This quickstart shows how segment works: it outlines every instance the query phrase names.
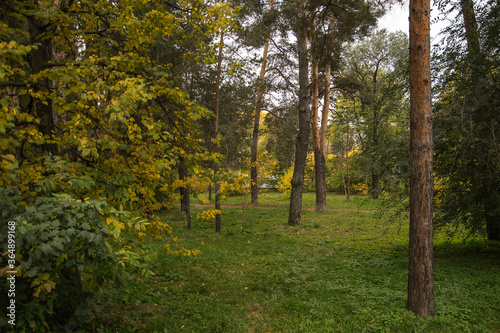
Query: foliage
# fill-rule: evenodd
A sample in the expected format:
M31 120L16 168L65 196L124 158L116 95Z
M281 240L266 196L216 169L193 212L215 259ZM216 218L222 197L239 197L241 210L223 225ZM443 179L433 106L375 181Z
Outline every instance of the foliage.
M63 284L63 271L68 272L68 283L77 283L80 273L96 273L98 282L105 282L99 264L106 261L111 250L119 267L134 268L145 273L149 271L144 263L152 257L144 255L142 247L145 239L164 240L167 253L187 255L196 254L180 245L167 224L159 220L155 213L163 208L172 206L176 198L177 162L182 156L191 166L221 160L221 154L208 154L196 124L199 119L211 117L212 113L192 100L179 84L177 61L206 66L214 62L217 45L211 42L213 36L232 29L236 13L228 4L181 0L172 4L161 1L35 1L13 0L0 6L0 183L7 193L19 195L15 202L1 201L11 212L8 216L2 211L2 218L14 219L25 207L26 211L19 219L19 248L23 256L23 280L28 289L24 290L33 302L27 304L25 317L31 322L38 315L41 325L57 312L59 296L52 290L57 283Z
M409 157L408 147L409 135L408 115L409 111L407 74L408 68L407 36L404 32L392 33L380 29L367 39L349 47L345 55L343 69L338 76L338 84L346 91L339 98L338 109L333 120L338 126L337 130L345 135L349 132L350 141L343 146L350 150L353 145L360 151L355 156L357 167L352 170L370 181L370 193L373 197L377 197L385 191L389 192L398 187L392 185L406 178L394 173L394 169L406 170Z
M86 306L80 278L84 278L88 285L99 289L107 279L115 279L117 272L116 267L116 256L106 242L106 238L111 237L106 222L102 219L100 213L105 203L91 200L84 202L74 201L68 195L50 198L39 197L33 205L26 207L25 212L13 218L16 233L15 268L7 264L8 256L5 255L7 248L7 232L8 222L3 220L0 229L3 256L0 273L5 283L6 271L17 271L16 282L16 327L23 329L31 329L41 332L50 330L56 322L63 322L72 316L79 306ZM3 282L2 291L6 293L6 287Z
M500 26L497 15L499 8L498 3L487 1L475 7L478 25L485 28L477 31L479 38L479 49L465 49L469 42L466 37L461 7L458 12L457 24L449 27L446 33L446 47L438 48L435 57L434 69L440 73L435 108L435 172L440 184L436 192L436 202L440 213L435 221L441 226L451 224L458 228L465 226L472 234L477 233L484 235L491 240L500 240L500 225L499 221L500 211L500 157L497 133L500 120L498 110L500 103L499 67L500 63L498 37Z

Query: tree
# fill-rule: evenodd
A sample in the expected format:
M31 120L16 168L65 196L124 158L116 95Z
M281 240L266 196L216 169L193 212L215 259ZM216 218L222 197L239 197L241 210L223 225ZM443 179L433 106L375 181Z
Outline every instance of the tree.
M142 238L165 239L167 253L192 254L187 249L170 247L176 243L169 226L154 215L158 210L172 205L177 199L178 164L181 157L191 166L195 161L214 160L203 147L196 121L212 115L209 110L192 101L180 85L175 61L167 58L188 43L193 47L177 55L192 62L206 65L212 62L213 45L209 42L214 35L234 24L234 12L224 4L212 5L194 1L178 1L174 4L157 1L32 1L14 1L0 3L0 85L2 92L0 103L0 186L19 194L16 204L20 207L38 205L40 197L49 196L54 207L92 202L88 206L107 235L105 248L113 250L115 259L124 265L140 264ZM58 283L57 270L46 272L40 270L22 273L27 280L46 281L45 273L49 274L48 286ZM51 287L27 296L26 309L31 303L49 306ZM90 243L95 238L88 226L77 218L69 222L78 223ZM52 217L36 226L51 228ZM70 278L78 279L80 271L74 271ZM64 232L71 233L72 228L69 224ZM29 252L19 253L24 258L28 258ZM50 233L48 237L57 238L59 234ZM161 55L161 46L169 50ZM82 257L92 258L92 251ZM67 265L64 260L55 265Z
M295 159L290 202L288 224L294 226L301 225L302 192L304 181L304 174L306 162L310 131L309 110L309 67L307 40L307 20L305 2L301 0L296 0L297 20L295 28L297 36L297 48L299 63L299 99L298 103L299 123L299 132L296 139Z
M376 22L376 17L382 14L382 8L376 9L365 1L352 1L339 4L315 2L310 6L311 18L310 28L311 42L311 61L312 65L311 86L312 101L311 110L312 132L315 164L316 196L316 210L326 210L326 141L328 117L330 104L332 66L334 71L339 68L342 50L345 43L353 40L355 36L364 36ZM324 95L322 116L319 123L319 102L320 94ZM320 80L320 71L324 73L323 89L319 90Z
M269 20L266 24L266 28L264 32L265 38L260 73L257 86L257 95L255 105L255 110L254 123L252 135L251 154L251 173L250 177L251 195L251 204L258 204L258 194L259 188L257 166L257 153L260 122L261 114L262 110L264 93L266 88L265 85L265 77L267 69L267 62L271 31L268 29L272 24ZM269 4L270 12L272 13L274 9L274 0L269 0Z
M345 55L343 69L337 77L337 83L351 96L341 97L348 99L355 97L359 105L356 111L357 123L356 130L361 136L361 151L359 155L364 171L370 178L370 193L373 198L378 198L384 186L389 187L395 166L405 164L407 147L401 147L400 133L406 131L407 122L405 120L408 111L407 98L407 69L408 65L407 44L407 36L404 32L390 33L382 29L372 35L356 45L349 47Z
M470 233L484 234L488 240L500 240L500 158L497 134L500 117L498 113L500 88L499 79L498 35L500 30L500 22L498 16L500 9L498 2L490 1L477 3L475 7L473 2L465 0L458 4L457 24L446 30L447 39L446 48L441 48L436 57L436 65L440 78L437 102L435 107L436 171L439 181L436 195L439 209L436 221L438 226L449 224L464 226ZM449 2L442 1L441 7Z
M433 260L433 182L432 159L433 150L430 53L430 0L410 0L410 150L410 215L408 288L407 309L423 317L435 315Z

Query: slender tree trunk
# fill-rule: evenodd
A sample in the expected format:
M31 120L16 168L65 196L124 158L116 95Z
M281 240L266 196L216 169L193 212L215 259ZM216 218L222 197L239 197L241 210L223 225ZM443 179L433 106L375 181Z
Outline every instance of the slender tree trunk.
M253 135L252 137L251 154L251 204L258 204L258 189L257 158L258 141L260 122L262 107L262 101L264 93L265 88L264 81L266 70L266 66L268 50L269 46L270 38L266 38L263 53L263 57L258 85L256 105L254 120Z
M291 193L289 213L288 224L294 226L301 225L302 194L304 181L304 175L306 163L308 144L309 144L310 124L308 80L308 68L309 64L308 60L307 39L307 22L305 10L305 4L304 0L298 0L297 44L299 60L299 101L298 105L299 119L299 132L297 136L294 167L294 171L291 183Z
M408 290L407 309L424 318L435 314L433 260L433 184L432 159L433 153L430 56L430 0L410 0L410 221Z
M187 185L185 190L186 200L186 205L185 209L187 226L188 230L191 230L191 226L192 222L191 220L190 201L190 187L188 186Z
M311 48L313 49L312 56L312 61L311 88L312 94L311 117L311 121L314 151L315 169L315 178L316 184L315 188L316 198L316 211L326 211L326 190L325 167L325 160L324 153L321 148L320 140L320 134L318 126L319 100L319 61L317 52L313 51L316 49L316 37L315 20L313 20L311 28Z
M372 175L371 197L374 199L378 199L380 190L379 177L379 153L378 130L378 116L376 111L375 113L372 136L373 148L372 161Z
M258 140L262 107L262 102L265 90L265 86L264 81L266 72L267 58L270 40L268 36L265 41L262 59L260 75L259 77L257 91L256 106L254 118L254 123L251 148L251 172L250 176L251 196L251 204L258 204L258 194L259 190L258 183L257 160ZM274 0L269 0L271 11L274 6Z
M327 190L326 185L326 160L327 156L326 145L326 140L328 117L330 105L331 77L331 67L328 63L325 68L325 85L323 109L321 119L321 124L319 134L319 147L314 149L315 157L315 167L316 189L316 211L326 211L327 207L326 198L326 194Z
M350 198L350 176L349 157L348 159L350 143L349 132L349 123L347 124L346 141L346 152L345 152L347 175L347 200L351 199Z
M215 138L217 138L219 133L219 113L220 91L221 67L222 60L223 40L223 33L221 33L219 50L218 59L217 75L216 84L215 109ZM215 209L220 211L220 189L218 181L218 177L217 173L219 168L217 164L216 164L214 172L215 174ZM221 218L219 212L215 216L216 224L215 229L216 233L221 233ZM219 149L217 144L214 151L218 152Z
M180 156L179 159L179 164L178 168L179 180L182 182L186 180L187 176L187 170L184 157ZM181 205L180 210L185 212L186 210L187 212L187 197L186 192L187 188L186 186L183 186L179 187L179 193L181 197L180 201Z
M475 55L480 53L480 47L477 23L472 0L461 0L461 5L462 13L464 20L465 30L465 34L467 42L469 54Z

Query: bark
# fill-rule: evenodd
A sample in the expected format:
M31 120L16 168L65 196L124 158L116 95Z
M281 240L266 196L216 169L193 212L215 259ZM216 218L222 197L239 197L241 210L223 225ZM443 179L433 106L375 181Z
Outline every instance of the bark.
M373 126L372 133L372 145L373 143L372 152L371 180L371 185L370 194L373 199L378 199L380 191L379 170L379 153L378 130L378 116L377 112L374 112Z
M349 134L349 124L347 124L346 141L346 152L345 152L347 176L347 193L346 197L348 201L350 198L350 175L349 156L350 139Z
M299 120L299 131L296 141L296 147L294 167L294 172L291 183L291 194L289 212L288 224L295 226L302 224L301 218L302 198L307 151L309 142L310 126L309 112L308 69L307 30L307 26L305 10L305 3L301 0L297 2L298 8L297 43L299 62L299 100L298 104Z
M312 61L311 88L312 95L311 114L311 120L315 166L315 176L316 184L315 188L316 198L316 211L326 211L326 189L325 166L325 159L323 151L321 150L320 139L320 134L318 125L319 97L319 79L318 75L319 69L319 61L317 52L315 52L316 48L316 33L314 19L311 28L311 48L313 49L311 63Z
M465 34L467 42L469 54L475 55L480 53L480 47L478 31L476 17L474 12L473 1L471 0L461 0L461 5L462 13L464 20L465 30Z
M265 41L262 59L261 68L257 89L256 107L254 119L254 123L252 139L251 150L251 172L250 176L251 196L251 204L258 204L258 193L259 189L258 184L257 159L258 140L260 124L260 119L262 108L262 102L265 90L264 80L266 72L267 58L270 40L268 36ZM269 2L271 10L273 9L274 5L274 0L270 0Z
M190 202L190 190L189 186L187 186L185 191L186 199L185 198L186 204L185 209L186 217L186 221L188 230L191 230L192 223L191 219Z
M319 146L317 150L315 146L315 168L316 190L316 211L326 211L327 207L326 200L326 194L327 190L326 185L326 160L327 156L326 141L328 117L330 105L331 77L331 67L329 63L327 63L325 69L325 84L324 99L319 136Z
M53 52L52 47L52 41L49 39L42 39L41 35L45 32L46 28L42 23L37 21L33 16L28 19L29 35L30 33L31 44L38 44L38 48L31 51L30 54L30 60L31 72L35 74L39 73L47 68L47 64L51 61ZM34 98L31 105L33 112L40 120L38 128L40 132L44 135L46 141L42 146L42 150L46 153L54 155L58 153L57 145L48 141L53 140L53 133L55 129L55 124L51 100L47 99L43 101L37 98ZM47 92L51 85L50 80L46 77L38 82L33 88L40 92Z
M188 199L189 201L187 188L186 186L182 186L178 188L180 193L181 198L180 200L181 206L180 210L183 211L187 211ZM179 164L178 168L179 178L180 181L185 181L188 175L187 169L186 167L184 158L182 156L180 157L179 158Z
M223 33L221 33L219 50L218 59L217 75L216 84L215 109L215 138L217 138L219 131L219 112L220 90L221 68L222 59L223 39ZM215 178L215 209L220 211L220 195L219 191L220 189L218 181L218 177L217 173L219 168L216 163L214 170ZM221 233L221 219L220 214L216 214L215 217L216 224L215 229L216 233ZM218 152L218 146L217 144L214 151Z
M408 291L407 309L424 318L435 314L433 259L433 207L432 203L433 195L432 162L433 145L432 136L431 87L430 54L430 0L410 0L410 7L410 221Z
M258 85L258 86L255 115L251 149L251 204L258 204L258 183L257 164L257 157L258 141L260 122L260 117L262 109L262 101L264 93L265 88L264 84L264 80L266 71L266 66L268 50L269 46L270 38L266 38L263 53L263 57Z

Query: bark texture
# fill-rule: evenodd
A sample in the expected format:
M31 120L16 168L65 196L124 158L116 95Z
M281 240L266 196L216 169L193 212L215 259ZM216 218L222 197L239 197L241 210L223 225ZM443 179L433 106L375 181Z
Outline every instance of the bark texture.
M47 27L34 17L30 17L28 20L29 33L32 44L39 43L38 48L30 51L30 60L31 72L35 74L39 73L46 69L49 63L52 59L53 54L52 41L49 39L41 39ZM53 133L55 129L55 124L51 100L49 99L43 101L35 97L30 104L33 112L40 120L39 126L39 131L43 134L46 141L42 146L42 150L46 153L55 155L59 152L56 144L49 142L53 137ZM36 91L46 91L51 88L51 83L47 77L36 82L35 87Z
M431 94L430 47L430 0L410 0L410 7L410 222L408 292L407 309L424 318L435 314L433 259L433 178L432 163L433 150Z
M257 164L257 157L258 141L260 122L260 117L262 109L262 102L265 88L264 83L265 76L266 70L267 56L269 47L270 38L266 38L263 53L263 57L258 85L255 114L251 149L251 204L258 204L258 181Z
M304 181L304 176L309 139L310 129L309 109L308 68L309 64L308 60L307 39L307 26L305 10L305 4L302 0L297 1L298 8L297 37L297 45L299 60L299 101L298 105L299 119L299 132L297 136L294 167L294 171L291 183L291 192L289 212L288 224L294 226L301 225L302 194Z

